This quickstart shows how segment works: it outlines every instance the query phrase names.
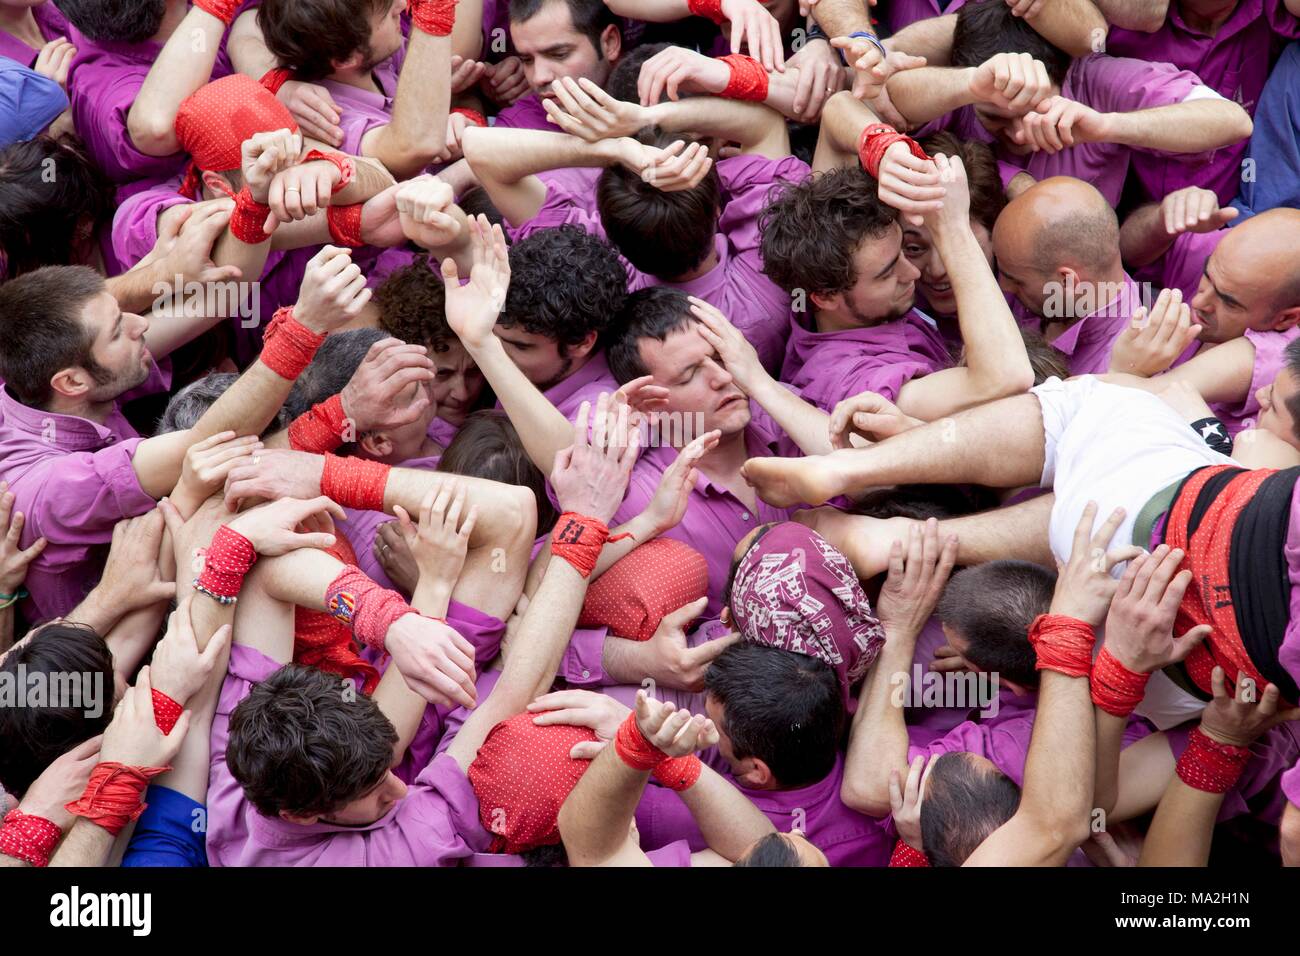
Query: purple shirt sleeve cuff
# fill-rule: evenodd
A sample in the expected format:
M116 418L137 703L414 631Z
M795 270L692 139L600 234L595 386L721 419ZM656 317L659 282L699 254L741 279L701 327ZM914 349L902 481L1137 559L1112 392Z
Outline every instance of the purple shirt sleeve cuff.
M575 630L561 661L559 672L571 687L594 687L614 683L607 678L602 665L604 643L608 632L606 628L580 628Z

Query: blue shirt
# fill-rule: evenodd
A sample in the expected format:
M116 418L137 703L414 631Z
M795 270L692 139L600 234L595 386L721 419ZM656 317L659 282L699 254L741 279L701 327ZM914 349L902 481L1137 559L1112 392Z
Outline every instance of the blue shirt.
M0 147L32 139L46 129L70 105L67 96L55 81L38 73L7 57L0 56Z

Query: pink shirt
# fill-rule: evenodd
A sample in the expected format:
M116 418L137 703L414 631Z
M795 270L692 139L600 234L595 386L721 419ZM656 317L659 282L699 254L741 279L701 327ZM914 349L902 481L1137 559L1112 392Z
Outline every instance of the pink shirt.
M493 125L504 128L527 129L560 132L559 127L549 122L540 97L533 92L521 97L509 106L501 110L495 117Z
M405 796L377 821L362 827L317 823L307 827L260 814L246 798L241 785L232 777L226 762L230 714L255 686L283 666L248 646L236 645L231 649L228 674L223 685L212 725L209 786L207 799L208 821L207 851L210 866L451 866L476 851L486 851L490 841L478 821L479 804L464 772L451 757L441 753L419 772Z
M799 389L805 399L830 413L841 400L866 391L877 392L894 402L902 386L912 379L952 366L951 356L943 337L932 319L913 308L902 318L862 328L830 332L808 331L792 313L781 379Z
M1201 83L1197 76L1164 63L1094 54L1073 60L1062 85L1061 95L1102 112L1129 112L1180 103ZM1071 176L1088 182L1097 188L1112 206L1119 206L1131 156L1143 151L1113 143L1085 142L1053 154L1038 152L1021 156L1010 152L981 123L970 105L925 125L916 135L921 136L939 129L949 129L963 137L992 143L999 159L1004 186L1020 171L1027 171L1038 181L1055 176ZM1192 162L1207 162L1216 154L1212 152L1192 155ZM1164 159L1172 154L1145 150Z
M631 292L653 285L675 288L709 302L725 314L757 349L761 361L770 370L778 367L785 340L791 296L766 277L761 255L759 218L775 186L800 182L809 176L809 166L793 156L774 160L759 156L739 156L719 161L717 167L725 202L714 243L719 262L707 273L694 279L674 283L642 272L625 261ZM514 231L517 238L523 238L537 230L568 223L579 225L594 235L605 238L593 188L574 188L549 181L546 201L535 217Z
M361 142L369 130L391 124L393 103L406 50L405 43L394 55L373 69L372 74L381 92L376 92L329 79L318 81L329 91L340 111L340 127L343 131L343 140L339 148L343 153L361 156Z
M1191 72L1223 96L1240 104L1252 117L1270 71L1287 39L1300 36L1300 21L1285 9L1284 0L1239 0L1227 21L1211 36L1186 25L1179 0L1172 0L1164 26L1152 34L1111 27L1106 44L1111 55L1160 61ZM1157 201L1168 193L1192 184L1215 190L1222 205L1232 200L1238 192L1246 141L1219 149L1210 157L1179 158L1136 155L1132 167L1148 201Z
M162 44L152 41L133 44L107 41L97 44L70 26L70 38L78 50L69 74L68 89L76 130L85 143L90 156L112 182L122 187L117 194L119 202L141 189L140 180L156 181L182 172L187 162L186 154L179 152L163 157L150 156L136 149L127 130L127 117L150 69L162 49ZM219 79L233 72L223 37L221 46L210 79Z
M51 0L46 0L40 5L32 8L32 12L41 34L47 42L68 35L69 25L62 13ZM40 52L38 48L33 48L13 35L0 30L0 55L17 61L28 68L33 66Z
M590 356L582 366L560 382L541 393L570 421L575 421L583 401L590 401L593 411L601 391L612 394L620 387L609 369L604 351L600 350Z
M1254 360L1250 385L1244 400L1240 403L1221 403L1213 405L1212 409L1225 426L1230 436L1236 436L1240 431L1254 426L1261 408L1256 396L1258 390L1271 384L1285 365L1285 348L1300 335L1300 325L1284 331L1263 331L1248 330L1243 334L1255 347Z
M19 403L6 389L0 386L0 479L7 481L16 498L14 508L27 516L20 546L27 547L43 535L49 544L28 569L25 585L31 596L23 605L24 615L33 622L64 615L79 603L98 582L117 521L143 514L155 507L155 500L142 489L131 462L141 439L117 407L102 426L88 419L39 410Z

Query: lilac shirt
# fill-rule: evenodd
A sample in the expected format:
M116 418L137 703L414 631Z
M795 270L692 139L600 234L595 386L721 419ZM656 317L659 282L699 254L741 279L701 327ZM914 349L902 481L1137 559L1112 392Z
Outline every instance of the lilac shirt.
M1115 56L1156 60L1196 74L1206 85L1241 105L1252 117L1270 71L1286 38L1300 37L1300 22L1284 8L1284 0L1239 0L1226 22L1211 36L1186 25L1178 1L1173 0L1163 27L1151 34L1111 27L1107 40L1107 50ZM1134 155L1134 172L1149 201L1158 201L1170 192L1193 184L1214 190L1225 205L1237 195L1241 172L1240 167L1247 144L1243 142L1221 148L1210 155L1191 159Z
M709 602L704 612L706 617L718 617L722 606L721 599L736 542L762 523L786 521L794 509L776 508L759 499L756 513L730 491L700 473L697 479L682 521L663 535L684 542L702 554L708 566ZM646 450L634 466L625 498L610 524L615 527L640 514L650 502L665 471L676 459L677 449L661 446ZM800 456L802 452L767 413L751 400L751 421L743 433L748 456Z
M394 55L373 69L373 77L382 92L377 92L329 79L318 81L328 91L339 108L343 139L339 149L350 155L360 156L362 139L372 129L391 124L393 101L396 94L401 67L405 59L406 47L404 43Z
M1258 390L1272 383L1285 365L1285 348L1300 335L1300 325L1284 331L1269 331L1259 332L1247 329L1243 336L1255 346L1254 360L1250 385L1244 400L1240 403L1220 403L1212 406L1215 415L1222 421L1230 435L1235 437L1240 431L1253 426L1261 408L1256 396Z
M792 315L781 380L797 387L806 400L830 413L841 400L866 391L877 392L894 402L903 385L911 379L952 366L951 355L943 338L932 319L913 308L902 318L863 328L829 332L809 331Z
M42 5L31 8L34 18L41 34L47 42L68 35L69 25L64 16L51 0L47 0ZM0 30L0 56L5 56L15 60L27 67L33 66L40 52L38 48L32 48L12 34Z
M1162 63L1092 54L1072 62L1062 85L1061 95L1102 112L1129 112L1181 103L1201 82L1196 75ZM994 144L1005 186L1020 171L1028 172L1038 181L1055 176L1071 176L1088 182L1098 189L1112 206L1119 206L1131 156L1143 151L1114 143L1083 142L1054 154L1038 152L1020 156L1010 152L983 125L969 105L925 125L915 136L923 136L938 129L950 129L959 136ZM1208 162L1217 152L1191 154L1193 162ZM1162 159L1174 154L1156 151L1145 151Z
M570 421L576 420L582 401L589 401L593 409L601 392L614 393L619 386L609 369L604 351L601 350L589 356L587 361L577 370L563 380L542 393L546 399Z
M504 128L527 129L560 132L558 125L549 122L540 97L533 92L521 97L512 104L499 112L494 119L493 125Z
M487 850L488 840L478 821L479 805L465 773L451 757L440 753L417 775L406 796L377 821L361 828L320 823L304 826L261 814L252 806L226 764L230 715L253 687L283 666L250 647L236 645L231 649L228 674L223 685L212 726L209 786L207 799L208 821L207 852L210 866L449 866L477 851Z
M699 297L721 310L755 347L763 364L771 371L778 366L785 341L791 296L766 277L760 249L759 217L776 185L801 182L809 176L809 166L793 156L774 160L759 156L736 156L716 164L725 204L719 220L715 248L719 261L708 273L684 282L672 282L641 272L625 261L631 291L660 284ZM554 188L548 180L547 198L537 215L514 231L520 239L539 229L574 223L602 238L606 237L596 204L594 187L580 190L561 185Z
M954 12L964 4L965 0L890 0L885 6L882 16L890 34L895 33L915 22Z
M150 156L135 148L127 129L128 115L150 69L164 46L152 40L140 43L94 42L70 26L70 38L78 50L69 74L68 89L76 130L85 142L90 157L119 188L118 202L138 191L140 180L154 181L182 172L187 162L186 154L179 152L163 157ZM215 81L233 72L223 37L211 76Z
M116 407L102 426L87 419L38 410L17 402L4 387L0 387L0 479L6 480L16 499L13 508L27 516L20 546L28 547L42 535L49 543L28 569L25 585L31 596L23 605L24 615L33 622L67 614L98 582L116 521L144 514L153 508L156 501L142 489L131 462L141 439Z

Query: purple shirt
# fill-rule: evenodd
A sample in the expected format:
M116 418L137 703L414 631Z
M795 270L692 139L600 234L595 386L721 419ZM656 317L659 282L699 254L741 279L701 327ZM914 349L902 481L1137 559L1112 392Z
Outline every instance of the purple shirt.
M141 439L116 407L103 425L78 417L43 411L18 403L5 388L0 387L0 479L6 480L16 499L13 508L27 516L20 546L28 547L42 535L49 545L29 567L25 584L31 596L23 605L24 616L33 622L68 614L98 582L116 521L144 514L155 506L155 500L142 489L131 462Z
M1112 206L1119 205L1131 157L1142 150L1107 142L1083 142L1054 154L1039 152L1022 155L1012 153L984 127L970 105L928 123L914 135L923 136L938 129L949 129L961 137L991 143L998 157L1004 186L1020 171L1028 172L1038 181L1055 176L1071 176L1088 182L1098 189ZM1062 84L1061 95L1102 112L1129 112L1182 103L1195 87L1202 85L1196 75L1163 63L1093 54L1073 61ZM1218 151L1192 154L1196 163L1208 162ZM1162 158L1176 154L1146 151Z
M801 182L809 176L809 166L793 156L774 160L759 156L736 156L716 164L725 204L719 219L715 247L719 262L707 273L691 280L673 282L641 272L625 260L631 291L658 285L674 288L707 301L724 313L755 347L763 364L770 370L777 368L786 336L791 296L766 277L760 247L759 217L776 185ZM607 238L596 205L595 188L573 189L564 184L554 188L549 180L547 198L537 215L514 231L516 238L522 238L537 230L564 224L578 224L594 235Z
M884 7L884 11L880 15L888 29L884 35L896 33L915 22L949 13L954 13L964 4L965 0L890 0Z
M1241 105L1252 117L1271 68L1287 38L1300 37L1300 22L1284 8L1284 0L1241 0L1213 36L1187 26L1178 2L1173 0L1163 27L1151 34L1111 27L1106 46L1112 55L1160 61L1196 74L1206 85ZM1237 195L1246 141L1221 148L1208 157L1191 159L1135 155L1132 168L1149 201L1159 201L1164 195L1191 184L1214 190L1224 205Z
M1253 426L1261 408L1256 396L1258 390L1272 383L1285 365L1285 348L1300 335L1300 325L1283 331L1262 331L1246 330L1243 336L1255 346L1254 360L1250 385L1244 400L1240 404L1230 403L1220 403L1212 406L1215 415L1222 421L1230 435L1235 437L1240 431Z
M393 101L396 94L401 67L404 62L406 47L405 43L394 55L373 69L372 73L380 93L326 78L318 82L327 89L339 108L343 140L339 148L345 154L362 156L361 146L364 136L372 129L390 124L392 120Z
M874 391L894 402L906 381L952 366L950 351L932 319L913 308L901 318L862 328L828 332L809 331L792 315L781 380L797 387L806 400L829 412L842 400L865 391Z
M128 115L150 69L164 46L152 40L140 43L94 42L70 26L70 38L78 50L69 74L68 89L76 130L84 141L90 156L114 184L119 184L118 201L122 201L140 188L136 181L161 179L183 172L188 159L183 151L162 157L150 156L138 150L132 142L127 127ZM223 39L210 79L219 79L233 72Z
M1290 518L1284 549L1290 585L1289 614L1288 625L1278 650L1278 662L1295 680L1300 681L1300 482L1297 482L1291 503Z
M708 566L709 601L703 616L716 617L720 614L722 593L725 587L734 547L740 539L762 523L786 521L794 509L776 508L759 499L756 512L730 492L700 472L681 522L663 535L684 542L702 554ZM654 496L664 472L676 460L677 450L661 445L645 450L633 468L625 498L611 522L612 527L624 523L642 512ZM751 421L743 433L748 456L801 456L802 452L767 413L751 400Z
M619 387L609 369L604 351L600 350L590 355L582 366L563 380L542 393L545 398L570 421L576 420L582 401L589 401L594 411L599 394L605 392L612 395Z
M31 9L38 28L46 42L68 35L69 25L64 16L51 0L47 0L42 4ZM0 56L12 58L28 68L33 66L40 52L39 48L32 48L12 34L0 30Z
M212 725L209 786L207 799L208 821L207 852L210 866L449 866L477 851L486 850L490 842L478 822L479 804L465 774L452 757L440 753L421 771L409 787L408 794L378 820L364 827L336 825L320 822L307 827L260 814L247 799L240 784L232 776L226 762L230 715L253 687L283 666L248 646L236 645L231 649L228 674L223 685Z
M494 119L493 125L504 128L527 129L560 132L560 128L554 123L549 122L540 97L533 92L518 98L514 103L500 111Z
M1159 271L1151 274L1158 276L1159 285L1164 288L1179 289L1183 295L1183 301L1189 303L1198 290L1208 259L1227 232L1226 228L1206 233L1185 232L1177 236L1159 263Z

